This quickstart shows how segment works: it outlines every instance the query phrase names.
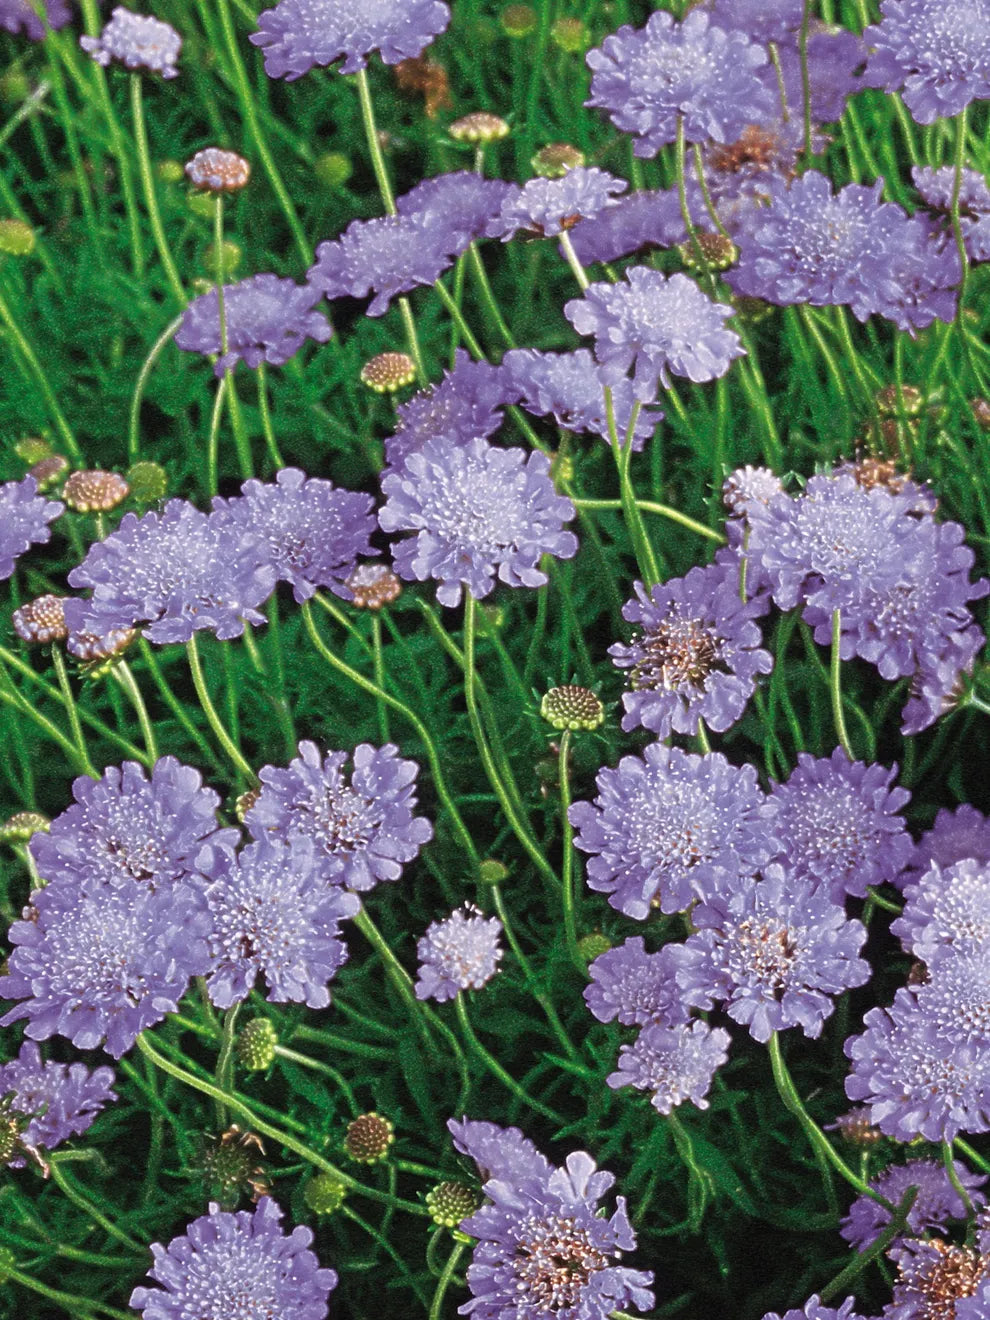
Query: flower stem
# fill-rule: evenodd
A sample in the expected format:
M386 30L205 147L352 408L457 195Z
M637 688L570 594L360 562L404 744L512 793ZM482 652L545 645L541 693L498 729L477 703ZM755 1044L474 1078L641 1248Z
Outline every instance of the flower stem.
M154 732L140 688L135 679L132 671L125 660L119 659L111 672L127 693L138 719L146 749L151 762L157 761L158 757L157 745Z
M833 717L839 742L850 761L855 761L855 756L850 743L846 726L842 702L841 683L841 611L837 607L832 613L832 634L830 668L830 688Z
M636 408L630 420L631 424L623 446L618 435L612 390L609 385L603 388L606 411L606 417L612 451L619 477L621 504L641 575L646 586L650 588L660 582L660 574L652 547L643 525L630 477L631 433L635 423Z
M183 314L180 314L167 325L153 345L137 377L130 407L128 435L128 461L131 465L137 461L139 454L140 409L148 379L161 353L177 332L182 322Z
M524 1089L484 1047L476 1035L469 1021L465 1001L465 992L461 991L455 997L455 1005L460 1026L468 1046L479 1062L513 1094L531 1109L563 1127L563 1119L555 1111L529 1095Z
M941 1144L943 1162L948 1179L959 1197L965 1211L965 1215L968 1219L972 1219L974 1212L974 1206L970 1196L960 1179L954 1163L952 1143L944 1140Z
M343 1076L336 1070L328 1065L281 1045L276 1045L274 1049L275 1055L288 1061L310 1069L330 1078L341 1091L353 1116L357 1116L362 1112L353 1091Z
M582 976L586 976L587 970L585 962L578 949L575 906L573 829L568 818L568 812L571 801L570 784L570 751L571 729L564 729L560 740L558 762L562 830L563 834L562 853L561 889L565 932L572 960Z
M41 391L54 423L71 457L81 464L85 462L82 452L60 406L43 368L33 348L22 332L2 293L0 293L0 317L11 340L18 350Z
M169 283L177 301L184 306L187 298L163 228L153 176L143 109L142 86L142 74L135 72L130 75L131 107L138 152L138 163L141 182L155 243Z
M108 1316L115 1320L133 1320L133 1311L126 1312L97 1301L91 1301L50 1287L16 1269L5 1267L4 1274L6 1278L46 1298L50 1301L66 1310L73 1320L89 1320L95 1313Z
M881 1257L893 1240L901 1234L907 1225L908 1217L919 1192L918 1186L910 1186L905 1192L888 1223L879 1235L821 1290L820 1297L823 1304L848 1291L850 1285L871 1262Z
M590 282L576 254L570 235L566 230L562 230L559 236L561 249L570 268L580 288L585 292L590 286Z
M69 721L73 740L78 750L80 760L87 766L86 773L94 777L98 777L90 761L75 699L70 685L64 657L59 646L52 646L52 658L64 704Z
M216 1083L219 1090L227 1091L233 1088L233 1069L236 1020L241 1006L238 1001L224 1012L221 1043L218 1054L215 1072ZM217 1121L221 1128L226 1128L228 1121L226 1102L217 1099L216 1104Z
M198 699L205 715L219 743L239 772L250 783L256 782L256 776L252 768L231 738L223 724L210 697L201 665L195 634L189 638L186 646L188 661Z
M462 1242L456 1242L438 1280L429 1311L428 1320L441 1320L443 1309L444 1297L452 1279L461 1256L466 1248L466 1244Z
M103 1214L60 1168L60 1161L56 1152L51 1158L51 1177L66 1197L104 1230L110 1236L131 1250L143 1254L146 1247L127 1234Z
M268 395L267 380L267 364L262 360L256 370L259 412L266 445L272 461L276 469L284 468L284 461L276 441L272 420Z
M725 545L725 537L720 533L689 517L673 507L651 501L636 499L636 506L640 511L664 517L720 545ZM586 499L571 496L572 501L577 509L620 509L624 507L622 500L608 499Z

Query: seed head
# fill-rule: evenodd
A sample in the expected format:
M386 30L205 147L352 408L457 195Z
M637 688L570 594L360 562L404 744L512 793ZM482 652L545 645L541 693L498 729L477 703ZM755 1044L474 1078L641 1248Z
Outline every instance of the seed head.
M261 791L259 787L255 787L246 791L237 797L235 804L235 813L239 822L243 823L244 819L247 814L257 802Z
M562 17L552 24L550 34L552 39L559 48L567 53L574 54L582 53L588 49L591 43L591 35L586 25L581 19L573 17Z
M98 470L73 472L63 486L62 496L69 508L79 512L103 512L113 509L125 499L131 490L124 477L116 473Z
M700 261L694 242L689 240L679 245L678 252L682 262L688 269L701 269L704 263L712 270L722 271L732 266L738 258L738 250L732 240L723 234L706 231L697 231L695 237L704 262Z
M255 1018L245 1024L238 1034L235 1047L236 1056L243 1067L249 1071L262 1071L271 1066L275 1057L275 1050L278 1040L275 1028L268 1018Z
M536 10L525 4L510 4L502 11L500 19L503 30L509 37L520 38L527 36L536 28L538 16Z
M487 858L480 863L478 877L480 883L496 885L504 882L510 874L509 869L499 859Z
M113 629L102 636L86 632L70 633L67 642L67 650L86 665L95 667L114 661L131 645L137 634L135 629Z
M195 186L214 194L235 193L243 189L249 181L251 171L249 162L237 153L217 147L211 147L198 151L187 163L184 171Z
M341 152L329 152L320 156L314 163L314 171L318 180L326 188L338 188L343 186L352 175L353 169L351 159Z
M596 931L583 936L577 943L578 950L583 959L589 964L613 947L607 937L601 931Z
M43 491L48 489L58 482L69 467L68 461L60 454L51 453L34 463L29 470L29 475L35 479L39 491Z
M421 55L400 61L395 67L396 84L401 90L422 95L424 99L424 111L432 120L440 109L452 107L453 103L450 92L449 78L445 67L436 60Z
M203 267L216 279L218 278L222 281L235 276L241 264L243 256L243 251L240 245L231 240L223 240L219 250L220 264L218 264L218 251L215 244L210 243L203 250L201 259Z
M64 616L64 598L47 594L28 602L13 613L12 622L16 633L27 643L45 644L66 638L68 632Z
M147 505L156 503L165 497L168 487L168 480L166 472L159 464L149 461L140 461L127 470L126 479L130 487L131 497L140 504Z
M458 1227L462 1220L473 1214L480 1204L478 1193L468 1185L455 1181L443 1181L431 1189L426 1195L426 1203L434 1223L441 1227L451 1229Z
M544 696L541 703L541 716L557 730L591 730L600 726L604 719L604 708L599 698L589 689L576 685L563 685L549 690Z
M981 397L973 398L970 405L974 419L979 427L984 430L990 430L990 401Z
M10 255L19 257L28 256L35 248L35 232L26 222L13 218L0 219L0 252Z
M375 356L366 362L359 373L361 382L376 393L394 393L413 382L416 375L415 365L411 357L402 352L385 352Z
M155 171L157 177L162 183L173 184L180 182L184 177L184 168L180 161L173 159L166 159L156 163Z
M842 1139L854 1147L868 1148L876 1145L882 1138L882 1133L870 1122L870 1110L865 1107L856 1107L836 1119L835 1123L827 1126L839 1133Z
M33 465L51 456L53 452L50 445L45 439L35 436L25 436L14 445L16 455L26 464Z
M331 1174L319 1173L308 1180L303 1189L303 1199L308 1208L319 1215L331 1215L341 1208L347 1194L347 1186Z
M346 585L353 594L353 603L356 607L376 611L395 600L401 592L401 582L391 569L382 563L367 562L359 565L346 580Z
M38 832L48 832L51 823L49 819L40 813L32 811L23 811L14 814L0 826L0 841L9 843L16 842L25 842ZM4 1160L0 1159L0 1165Z
M565 142L554 142L544 146L531 158L531 166L536 174L549 179L561 178L571 169L584 166L586 159L585 154L579 149Z
M237 1206L244 1192L250 1190L253 1202L270 1191L270 1185L264 1169L257 1161L257 1153L265 1154L262 1142L256 1134L243 1131L235 1124L219 1136L207 1135L202 1139L200 1154L200 1174L209 1200L216 1201L226 1210L232 1210Z
M511 129L506 120L495 114L485 111L475 111L459 118L452 122L448 129L449 135L456 141L485 144L499 140L507 136Z
M345 1151L355 1162L371 1164L378 1163L386 1158L390 1147L394 1140L394 1126L391 1121L375 1112L370 1112L355 1118L347 1127L343 1143Z
M899 393L897 385L887 385L876 394L877 410L881 416L896 417L900 415L915 416L919 415L924 405L924 396L920 390L910 385L902 385Z

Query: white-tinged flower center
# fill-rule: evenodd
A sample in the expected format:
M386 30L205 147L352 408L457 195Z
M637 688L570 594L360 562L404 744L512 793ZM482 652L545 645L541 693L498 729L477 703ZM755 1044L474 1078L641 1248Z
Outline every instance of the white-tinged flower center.
M560 1215L537 1216L529 1215L519 1224L517 1247L513 1266L519 1292L532 1315L555 1314L580 1304L583 1292L594 1273L608 1267L608 1257L591 1243L587 1226L578 1224L575 1219Z

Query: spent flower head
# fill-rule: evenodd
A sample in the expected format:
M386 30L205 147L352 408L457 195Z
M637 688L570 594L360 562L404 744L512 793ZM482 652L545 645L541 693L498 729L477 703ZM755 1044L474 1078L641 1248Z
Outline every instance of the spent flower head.
M249 162L236 152L218 147L208 147L197 152L185 165L185 173L195 186L215 194L239 192L248 184L251 171Z

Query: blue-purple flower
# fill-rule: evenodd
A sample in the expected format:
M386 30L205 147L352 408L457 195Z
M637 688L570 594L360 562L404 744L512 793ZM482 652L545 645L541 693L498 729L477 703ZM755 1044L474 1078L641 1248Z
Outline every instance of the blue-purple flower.
M900 916L891 924L891 933L899 937L905 949L915 957L926 961L939 946L951 945L963 951L977 950L990 941L990 859L982 861L967 857L957 863L943 867L935 862L915 881L907 884L904 890L905 903Z
M595 336L595 354L602 367L602 380L615 385L633 366L635 396L646 403L655 399L658 383L669 388L671 373L700 383L725 375L733 359L745 353L738 336L722 324L735 310L727 304L712 302L692 280L679 272L668 277L647 267L631 267L620 284L594 283L586 289L583 297L566 303L563 311L579 334Z
M23 32L29 39L37 41L45 37L46 25L55 31L63 26L71 19L71 11L65 0L44 0L45 21L42 20L31 0L0 0L0 28L15 34Z
M547 1179L552 1171L550 1163L537 1149L533 1142L516 1127L503 1128L491 1122L465 1119L450 1119L447 1124L456 1150L472 1159L483 1182L493 1179L508 1181L528 1178Z
M665 738L672 731L693 734L701 721L717 732L725 731L741 717L759 676L772 670L772 656L761 647L762 637L756 618L765 611L765 603L758 598L742 602L738 567L716 564L691 569L685 577L654 586L649 593L637 581L634 598L623 607L623 617L639 627L629 644L616 643L608 649L617 667L629 671L630 691L623 694L623 729L628 731L640 725Z
M601 954L588 967L590 983L584 990L584 998L592 1015L603 1023L617 1019L623 1025L643 1025L652 1021L672 1025L686 1021L688 1016L676 979L680 945L667 943L656 953L646 953L643 936L635 936Z
M86 36L80 37L79 44L99 64L105 67L116 61L131 70L143 69L161 74L166 80L178 75L176 64L182 45L182 37L171 25L154 17L134 13L118 5L112 12L111 18L97 38Z
M499 179L488 179L472 171L455 171L427 178L406 193L395 198L398 215L419 219L427 226L441 226L450 230L452 252L464 251L471 241L482 236L488 224L498 213L507 200L520 192L518 186Z
M243 821L256 840L270 834L285 840L301 834L314 842L320 871L329 883L363 893L380 882L398 880L405 864L413 860L433 833L429 820L414 815L417 762L401 759L393 743L376 748L364 742L353 750L353 773L345 775L346 751L332 752L322 759L316 743L301 741L298 755L285 770L265 765L258 774L263 788Z
M772 810L759 786L754 766L734 767L719 752L700 757L659 743L648 745L642 757L624 756L615 769L602 769L597 778L598 797L592 802L576 802L569 809L569 820L576 829L575 846L592 855L587 865L588 884L593 890L608 894L610 905L636 920L645 920L654 906L666 914L685 910L696 898L706 896L739 876L753 874L772 857L779 847L773 833Z
M891 1165L869 1183L870 1187L896 1206L911 1186L918 1187L918 1194L907 1217L905 1235L920 1237L932 1228L943 1228L950 1219L965 1218L967 1211L942 1162L928 1159L913 1159L902 1165ZM876 1239L890 1221L890 1212L874 1199L861 1194L853 1203L848 1214L840 1223L840 1233L858 1251L862 1251ZM987 1200L980 1190L987 1177L974 1174L957 1160L953 1164L957 1179L966 1191L973 1206L980 1207Z
M16 561L33 544L46 544L51 538L50 523L64 512L64 504L58 501L50 501L38 495L36 480L29 476L20 481L4 483L0 488L0 581L13 575Z
M573 227L579 220L593 218L610 205L612 198L627 188L627 182L596 167L578 167L569 170L560 179L534 178L504 200L498 213L488 224L486 231L489 237L500 237L505 242L519 231L538 236L553 236Z
M241 360L250 368L257 368L262 361L281 366L293 356L308 338L323 344L331 338L332 330L326 316L314 308L323 293L311 284L297 285L293 280L263 273L223 287L223 308L227 350L223 351L218 293L214 288L193 300L185 311L174 342L182 349L203 354L220 354L213 368L218 377Z
M642 190L622 196L600 211L594 218L580 221L569 234L579 261L585 265L598 261L610 262L647 247L671 247L685 237L684 223L676 188L658 191Z
M941 808L937 813L932 827L921 834L901 880L902 885L921 878L934 865L949 867L967 859L973 859L981 866L990 865L990 818L968 803L964 803L953 809Z
M451 443L462 444L491 435L501 424L503 406L517 397L505 372L484 361L475 362L460 348L455 355L455 365L438 384L416 394L396 409L400 424L395 433L384 442L388 467L400 469L409 453L420 450L429 440L439 438Z
M682 118L687 142L734 141L746 124L775 109L773 98L759 73L768 60L765 50L740 31L727 31L710 23L709 16L696 8L679 24L666 12L654 12L642 30L624 26L587 54L587 63L592 70L591 97L585 104L606 109L616 127L635 136L634 151L637 156L652 156L676 138L678 121Z
M881 1320L951 1320L983 1320L990 1312L990 1255L972 1246L955 1244L936 1237L929 1239L904 1238L888 1253L899 1269L891 1301L883 1310Z
M232 1320L250 1316L290 1317L294 1320L326 1320L328 1295L337 1285L337 1274L331 1269L321 1269L316 1255L308 1249L314 1239L310 1229L299 1225L287 1236L278 1225L283 1213L274 1201L264 1195L252 1211L227 1212L211 1201L208 1214L194 1220L183 1235L173 1238L166 1247L154 1242L151 1247L154 1263L148 1274L161 1288L138 1286L131 1294L129 1306L142 1312L143 1320L185 1320L195 1314L197 1320Z
M866 29L863 36L871 52L863 80L869 85L899 94L917 122L928 125L938 118L953 118L975 100L990 98L990 4L985 0L881 0L881 22Z
M971 262L990 261L990 191L981 173L965 168L961 173L959 199L959 224L964 246ZM912 180L926 204L938 213L939 224L937 232L946 239L951 240L951 214L956 172L953 166L936 168L917 166L912 168Z
M496 917L486 918L476 906L468 903L452 912L443 921L433 921L417 945L417 954L420 960L415 992L418 999L432 998L440 1002L453 998L462 990L482 988L496 973L502 954L500 942L502 924Z
M378 514L381 527L388 533L410 531L416 534L393 547L395 569L404 580L438 580L437 599L446 606L459 604L464 586L476 600L490 594L497 578L511 587L537 587L549 580L538 565L543 554L570 559L578 549L577 538L562 526L575 515L569 499L557 495L551 479L549 459L542 453L526 453L520 449L498 449L479 439L457 446L436 438L406 457L402 470L386 472L381 483L387 501Z
M316 262L308 271L309 287L332 300L344 296L363 298L374 292L366 313L374 318L385 313L393 297L424 285L432 285L452 263L454 258L466 245L464 232L457 222L451 223L450 216L431 211L406 215L390 215L351 222L338 239L321 243L316 250Z
M16 1058L0 1067L0 1134L6 1120L15 1124L17 1130L16 1145L22 1148L6 1162L12 1167L22 1167L25 1162L23 1150L54 1149L70 1137L84 1133L105 1105L118 1099L112 1088L115 1077L113 1069L105 1065L91 1070L78 1061L69 1065L52 1061L42 1062L37 1044L25 1040Z
M790 1309L782 1314L774 1312L766 1313L761 1320L864 1320L864 1318L854 1311L855 1299L850 1296L836 1309L822 1303L819 1296L815 1294L810 1297L803 1307Z
M651 1104L660 1114L669 1115L675 1107L689 1099L698 1109L708 1109L707 1093L715 1073L728 1057L729 1033L720 1027L713 1028L703 1021L696 1020L669 1026L659 1023L648 1023L641 1031L634 1043L621 1046L617 1070L606 1076L606 1082L613 1090L627 1085L651 1093Z
M275 8L263 11L258 17L258 30L249 39L264 50L265 70L269 77L298 78L315 67L338 64L340 73L350 74L366 68L368 54L377 49L386 65L419 55L448 24L451 11L441 0L361 0L359 7L342 0L280 0Z
M330 481L309 477L296 468L280 469L273 484L250 479L242 487L242 496L231 499L214 498L213 520L258 537L278 580L291 583L297 603L310 599L319 587L327 587L346 599L352 596L345 582L360 557L374 554L369 538L377 527L372 513L373 501L369 495L334 487Z

